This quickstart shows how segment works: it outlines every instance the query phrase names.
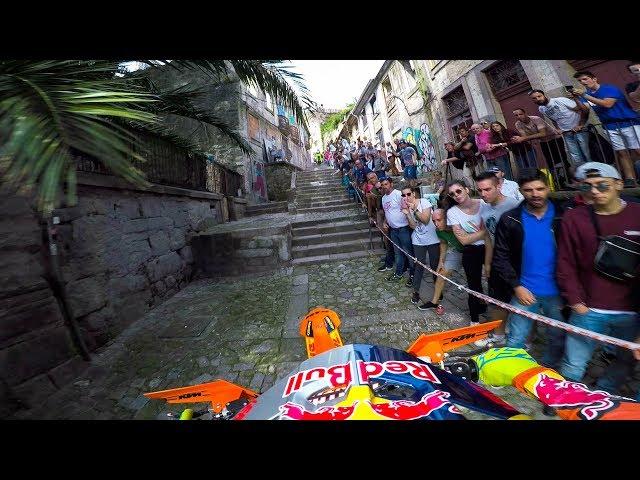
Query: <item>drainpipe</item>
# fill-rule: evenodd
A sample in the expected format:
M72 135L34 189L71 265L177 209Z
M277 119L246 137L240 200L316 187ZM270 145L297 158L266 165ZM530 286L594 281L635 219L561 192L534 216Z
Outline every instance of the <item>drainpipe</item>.
M62 314L66 324L69 329L72 340L75 346L84 360L89 362L91 359L90 354L83 339L77 322L67 299L66 289L64 284L59 262L57 238L57 228L55 227L59 222L59 217L54 217L48 216L46 219L46 234L50 264L50 268L49 283L55 297L58 299Z

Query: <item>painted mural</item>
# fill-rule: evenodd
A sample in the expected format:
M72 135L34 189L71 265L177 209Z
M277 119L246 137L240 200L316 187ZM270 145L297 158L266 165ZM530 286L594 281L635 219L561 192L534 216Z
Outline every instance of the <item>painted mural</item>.
M438 165L435 146L429 127L425 122L420 127L420 136L418 146L422 151L423 159L423 172L438 170Z
M265 180L264 163L260 161L255 161L253 171L253 190L258 198L258 199L266 201L268 200L267 195L266 183Z
M418 150L417 152L419 160L418 173L425 173L437 169L437 161L434 142L433 141L430 130L427 124L423 123L418 130L411 127L404 128L402 132L402 138L408 142L416 146Z

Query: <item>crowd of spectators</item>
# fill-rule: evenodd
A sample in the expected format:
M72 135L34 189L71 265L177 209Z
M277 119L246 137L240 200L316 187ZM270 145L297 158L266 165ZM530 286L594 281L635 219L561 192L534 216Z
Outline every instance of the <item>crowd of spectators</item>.
M556 369L568 379L580 382L596 349L609 366L596 385L615 394L635 363L630 351L533 321L525 312L533 313L621 339L640 342L640 207L637 196L623 194L625 188L636 186L636 173L640 162L633 163L633 155L640 155L640 81L627 87L628 97L612 85L600 85L592 72L578 72L574 75L579 84L566 89L567 97L549 97L541 90L530 91L531 106L513 109L512 129L497 121L473 123L469 129L459 127L455 141L445 143L444 172L433 172L429 180L416 181L417 148L401 139L375 147L369 141L343 142L329 146L327 160L341 175L350 196L366 205L371 225L383 230L386 252L377 271L388 272L387 282L403 282L410 290L409 301L424 311L444 312L442 300L447 291L447 278L462 268L468 288L483 293L485 281L488 295L521 310L521 315L488 303L473 295L468 295L469 325L500 319L503 325L477 344L529 348L536 335L547 344L540 363ZM555 184L548 167L566 161L566 183L579 191L567 201L554 201L550 196ZM598 116L604 134L615 155L610 163L595 153L589 140L594 130L588 121L590 109ZM425 270L412 256L436 272L428 298L420 298ZM640 78L640 62L635 62L628 68ZM421 184L432 193L425 196ZM536 105L538 115L529 114Z

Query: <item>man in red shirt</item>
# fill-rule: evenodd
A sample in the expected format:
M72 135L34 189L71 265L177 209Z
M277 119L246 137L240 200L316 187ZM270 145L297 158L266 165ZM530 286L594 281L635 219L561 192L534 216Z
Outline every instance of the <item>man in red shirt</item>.
M562 295L567 301L572 310L569 323L590 330L626 340L634 340L638 334L640 323L638 315L638 279L622 282L597 272L594 268L594 260L600 243L591 217L590 208L594 209L601 236L617 235L640 244L640 204L623 201L620 196L623 186L619 172L611 165L595 162L590 162L578 167L575 177L581 179L581 188L586 192L591 191L592 206L585 205L574 208L565 213L558 250L557 280ZM559 371L565 378L579 382L598 343L586 337L571 334L566 337L565 352ZM629 375L632 362L630 350L618 348L617 359L597 382L597 388L615 392L620 383Z

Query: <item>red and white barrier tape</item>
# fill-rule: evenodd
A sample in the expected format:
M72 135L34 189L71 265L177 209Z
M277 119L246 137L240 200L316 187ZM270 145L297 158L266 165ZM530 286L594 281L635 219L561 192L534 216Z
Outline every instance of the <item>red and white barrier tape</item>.
M475 291L448 278L432 269L411 255L390 239L378 225L376 221L372 220L376 227L387 239L410 259L421 266L426 270L450 283L460 290L467 292L469 294L493 304L511 312L546 324L573 333L585 336L601 342L607 343L629 349L633 351L640 350L640 344L612 337L585 329L538 314L525 311L481 293Z

